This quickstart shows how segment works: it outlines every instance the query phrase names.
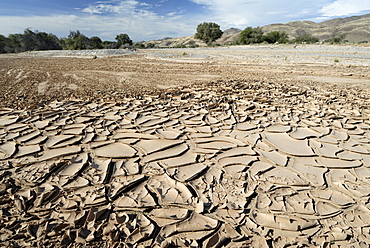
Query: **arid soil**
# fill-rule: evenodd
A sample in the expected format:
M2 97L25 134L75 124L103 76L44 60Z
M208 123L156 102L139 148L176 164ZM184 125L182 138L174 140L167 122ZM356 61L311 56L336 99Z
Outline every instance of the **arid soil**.
M211 49L147 50L112 56L99 55L96 59L91 52L84 56L52 56L46 53L34 53L0 56L1 89L0 132L0 246L5 247L368 247L370 243L370 89L370 50L359 47L313 46L252 46Z
M370 73L368 69L370 58L370 48L357 47L323 46L303 46L299 47L287 46L253 46L249 47L236 47L213 49L170 49L144 50L119 56L99 56L95 60L93 55L77 56L68 55L63 57L56 53L39 52L25 53L17 55L0 55L0 79L1 84L0 107L26 108L35 106L55 100L73 99L94 100L119 100L126 96L136 96L148 93L157 93L162 89L195 83L222 80L241 80L247 82L296 82L324 81L347 86L361 85L370 82ZM333 62L336 58L340 62Z

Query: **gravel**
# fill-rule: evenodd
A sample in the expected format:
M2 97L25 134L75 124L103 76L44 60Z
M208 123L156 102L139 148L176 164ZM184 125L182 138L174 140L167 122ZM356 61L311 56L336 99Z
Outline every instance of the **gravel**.
M22 56L27 55L33 56L50 57L59 57L80 56L104 56L121 55L130 54L135 52L135 50L129 49L98 49L94 50L61 50L39 51L33 51L21 53L18 55Z

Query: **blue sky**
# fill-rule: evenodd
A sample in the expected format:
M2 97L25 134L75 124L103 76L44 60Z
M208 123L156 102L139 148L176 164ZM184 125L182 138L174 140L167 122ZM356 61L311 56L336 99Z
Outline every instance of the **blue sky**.
M22 33L24 29L29 28L55 34L59 37L64 37L68 35L70 30L79 30L87 36L98 36L105 40L113 40L117 34L126 33L135 41L155 39L166 37L179 37L193 35L198 24L205 21L219 23L223 30L233 27L243 29L249 26L261 26L274 23L283 23L298 20L308 20L318 22L334 18L366 14L370 13L370 0L239 0L101 0L97 1L91 0L0 0L0 34L7 35L11 33Z

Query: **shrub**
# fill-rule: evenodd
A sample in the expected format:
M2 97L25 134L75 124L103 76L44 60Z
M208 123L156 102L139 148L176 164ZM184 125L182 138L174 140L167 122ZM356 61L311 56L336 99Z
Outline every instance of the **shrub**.
M263 40L271 44L278 43L287 43L288 41L288 35L283 31L272 31L263 36Z
M146 46L146 48L154 48L155 46L155 44L153 43L148 43Z
M300 36L299 36L294 39L293 42L296 43L302 44L303 43L311 44L319 42L319 39L315 37L314 37L310 34L305 34Z
M116 39L118 46L118 47L125 46L132 46L133 42L127 34L121 34L117 35L115 39Z
M8 42L8 38L0 34L0 53L5 53L5 48Z
M263 33L262 28L258 27L254 28L252 27L248 27L242 31L239 36L237 42L237 44L242 45L248 44L261 43L263 40Z
M90 47L93 49L99 49L103 48L102 41L99 37L95 36L94 36L90 38Z
M341 43L346 41L344 40L346 36L345 34L340 34L342 35L335 36L329 39L325 40L325 42L333 44L336 44Z
M90 42L89 38L84 35L78 30L76 31L70 31L70 33L67 38L62 38L59 43L63 48L63 49L70 50L81 50L85 49L90 48Z
M146 47L145 46L143 43L136 43L135 42L134 47L138 49L142 49Z
M117 42L111 41L105 41L103 42L102 43L102 47L105 49L117 49L118 47L118 46Z
M7 37L0 35L0 53L24 52L27 51L52 50L58 50L62 49L58 43L58 39L55 35L37 31L33 31L29 29L26 29L23 34L11 34Z

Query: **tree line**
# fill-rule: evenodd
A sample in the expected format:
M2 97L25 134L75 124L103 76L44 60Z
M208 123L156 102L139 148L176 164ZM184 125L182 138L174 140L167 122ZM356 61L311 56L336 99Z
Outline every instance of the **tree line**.
M319 42L319 39L315 37L310 34L305 33L289 41L289 37L287 33L283 31L272 31L265 34L260 27L246 27L240 34L237 40L234 45L243 45L265 43L271 44L280 43L282 44L287 43L295 43L302 44L300 43L313 44ZM210 45L215 41L221 37L223 33L220 28L218 24L210 22L204 22L199 24L197 28L197 32L194 37L203 41ZM345 36L346 35L342 34L324 41L330 43L340 43L345 41Z
M26 29L23 34L11 34L7 37L0 34L0 53L15 53L29 51L54 50L72 50L95 49L110 49L129 48L133 47L138 48L153 48L154 44L145 45L141 43L134 43L127 34L120 34L115 37L115 41L102 41L98 36L88 37L83 34L79 31L71 31L67 37L59 38L54 34ZM283 31L273 31L265 34L260 27L246 27L240 34L237 40L233 45L243 45L263 43L275 44L276 43L316 43L320 40L310 34L305 33L290 41L287 33ZM223 33L217 23L208 22L204 22L198 25L196 33L194 37L203 41L209 45L212 45L214 41L220 38ZM325 42L334 43L340 43L344 41L346 35L342 34L329 39Z
M67 37L59 38L55 35L50 33L35 31L30 30L32 29L26 29L23 34L11 34L7 37L0 34L0 53L15 53L29 51L56 50L72 50L95 49L111 49L128 48L132 46L133 42L127 34L120 34L115 37L116 41L102 41L99 37L95 36L89 38L80 32L79 30L75 31L70 31L70 33Z

